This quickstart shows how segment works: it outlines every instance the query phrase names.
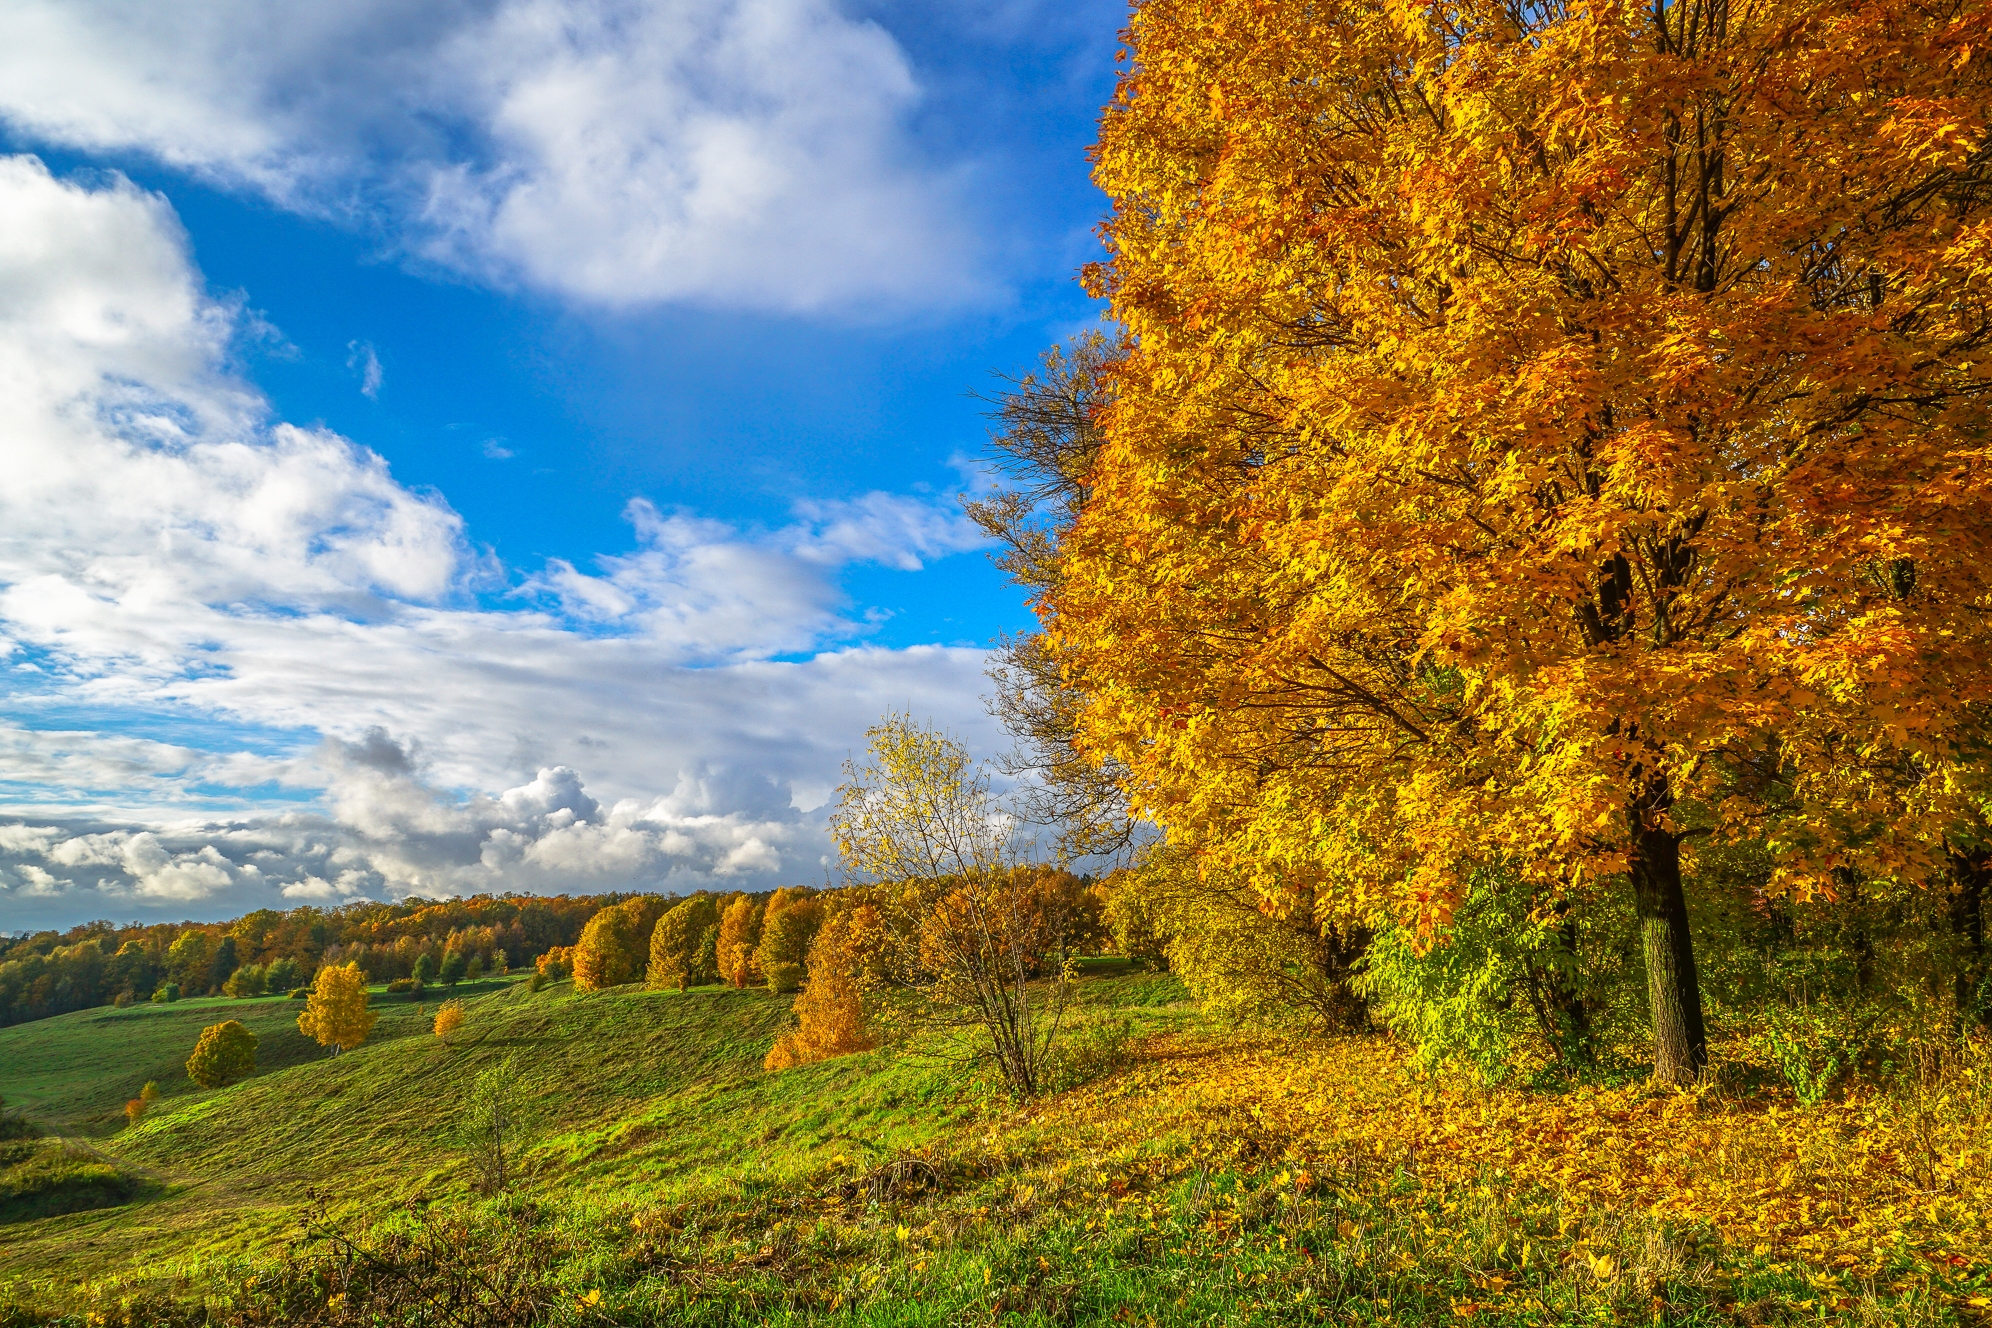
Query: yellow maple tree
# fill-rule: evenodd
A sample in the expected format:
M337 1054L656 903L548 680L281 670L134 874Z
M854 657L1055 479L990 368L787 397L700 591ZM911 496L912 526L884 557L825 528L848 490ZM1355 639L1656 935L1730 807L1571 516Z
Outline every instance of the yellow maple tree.
M1992 682L1986 609L1991 602L1992 156L1987 147L1992 6L1883 0L1517 6L1485 0L1148 0L1131 21L1131 61L1102 129L1095 177L1112 199L1108 260L1088 273L1121 329L1083 509L1061 533L1043 606L1048 648L1086 695L1079 743L1096 761L1117 763L1140 812L1274 897L1305 889L1324 918L1442 924L1477 864L1497 862L1551 898L1628 889L1643 933L1658 1077L1681 1082L1699 1071L1706 1045L1682 874L1697 837L1757 836L1773 848L1776 889L1829 894L1846 869L1939 880L1947 843L1977 816L1967 791Z

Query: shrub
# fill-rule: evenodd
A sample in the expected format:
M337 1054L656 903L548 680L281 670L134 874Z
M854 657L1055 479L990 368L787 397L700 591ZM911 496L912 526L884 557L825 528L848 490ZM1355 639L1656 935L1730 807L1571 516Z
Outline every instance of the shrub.
M0 1141L7 1141L40 1138L43 1132L18 1111L6 1111L4 1104L4 1099L0 1099Z
M143 1087L138 1097L127 1101L125 1108L128 1125L137 1125L160 1095L156 1081L148 1081Z
M128 1200L138 1187L134 1178L113 1164L64 1140L48 1140L32 1147L28 1157L0 1170L0 1221L20 1221L114 1205Z
M1469 892L1444 929L1426 937L1400 927L1383 928L1370 946L1358 987L1371 1001L1379 1019L1416 1048L1421 1062L1428 1070L1449 1063L1470 1067L1484 1083L1495 1084L1528 1063L1560 1062L1570 1069L1593 1061L1614 985L1624 990L1633 933L1630 915L1603 902L1563 915L1514 882L1490 871L1475 875Z
M181 997L181 989L176 983L169 981L160 984L155 990L150 998L153 1003L168 1003L178 1001Z
M189 1079L200 1087L213 1088L235 1082L253 1072L256 1062L257 1039L242 1023L232 1019L205 1028L186 1066Z
M394 979L388 983L386 990L391 994L407 993L411 999L419 999L423 993L424 985L420 979L414 978Z
M222 989L227 996L238 999L265 995L268 990L266 969L257 965L244 965L229 976Z
M547 981L557 981L572 975L572 947L561 946L551 948L539 956L535 963L535 973Z
M1114 891L1138 891L1147 921L1163 938L1168 965L1206 1008L1269 1023L1301 1023L1338 1032L1364 1028L1368 1013L1353 986L1357 964L1368 942L1368 934L1319 921L1311 892L1296 888L1275 911L1253 886L1216 871L1206 871L1191 854L1171 846L1151 851L1137 870Z
M310 994L311 988L307 986L299 986L289 991L288 998L294 1000L303 1000L308 998Z
M527 984L527 991L536 993L543 989L547 981L547 976L544 971L536 970L529 978Z
M447 1045L451 1036L463 1023L464 1013L461 1001L453 999L444 1003L439 1009L435 1017L433 1028L435 1035Z
M289 991L300 986L303 976L301 968L295 959L285 956L271 961L265 970L266 986L269 992Z

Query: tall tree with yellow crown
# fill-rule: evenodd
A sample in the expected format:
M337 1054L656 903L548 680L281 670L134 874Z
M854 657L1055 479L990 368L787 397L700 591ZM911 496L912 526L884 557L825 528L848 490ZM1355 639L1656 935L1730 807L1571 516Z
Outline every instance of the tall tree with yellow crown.
M1174 837L1254 873L1270 897L1303 885L1323 912L1442 921L1476 864L1498 863L1550 897L1629 889L1644 933L1657 1077L1679 1083L1698 1073L1706 1047L1682 875L1696 836L1761 835L1776 850L1781 889L1830 893L1845 868L1939 880L1947 837L1971 816L1960 777L1992 690L1992 417L1991 8L1982 0L1656 0L1649 5L1386 0L1147 0L1131 22L1131 63L1103 125L1095 177L1112 198L1108 260L1089 274L1122 332L1083 510L1061 534L1044 607L1048 649L1087 693L1078 739Z

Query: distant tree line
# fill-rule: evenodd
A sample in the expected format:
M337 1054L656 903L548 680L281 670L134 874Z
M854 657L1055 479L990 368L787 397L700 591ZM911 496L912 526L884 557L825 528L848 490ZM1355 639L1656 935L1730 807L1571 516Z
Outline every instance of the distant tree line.
M322 966L355 963L370 983L411 977L424 965L428 977L529 965L551 948L573 945L591 917L629 896L610 894L593 896L482 896L442 901L413 897L394 903L361 901L338 908L260 909L230 921L119 925L99 920L65 930L0 936L0 1026L97 1006L204 995L254 996L284 993L308 985Z

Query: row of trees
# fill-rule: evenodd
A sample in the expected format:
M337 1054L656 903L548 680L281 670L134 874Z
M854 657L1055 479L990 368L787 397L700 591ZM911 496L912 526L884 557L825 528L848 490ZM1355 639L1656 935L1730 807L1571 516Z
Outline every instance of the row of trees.
M92 922L69 930L0 937L0 1025L101 1005L142 1001L169 985L180 994L249 996L282 992L308 983L322 964L356 963L373 983L412 977L425 962L431 977L450 967L491 969L531 961L552 947L573 945L589 918L626 895L572 897L486 896L436 902L415 897L392 904L362 901L336 909L258 910L228 922L118 925Z
M1423 1042L1471 1039L1498 1008L1535 1024L1558 1054L1582 1060L1611 1016L1645 1024L1658 1079L1691 1081L1707 1060L1706 1000L1789 988L1907 1002L1926 1023L1985 1018L1992 775L1992 210L1992 11L1979 4L1545 6L1151 0L1134 14L1129 69L1103 123L1095 177L1112 201L1107 257L1085 280L1109 305L1112 331L1054 354L1000 403L997 450L1014 483L972 508L1038 606L1043 629L1006 651L997 698L1080 852L1156 826L1167 843L1117 886L1119 919L1219 995L1313 1009L1333 1024L1381 1017Z

